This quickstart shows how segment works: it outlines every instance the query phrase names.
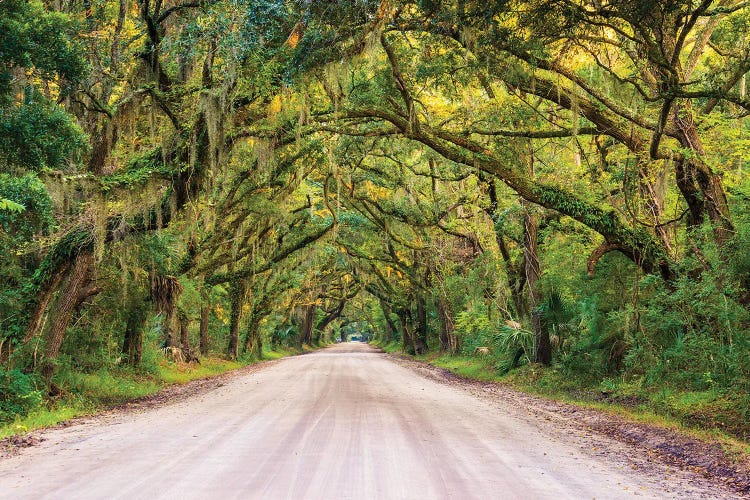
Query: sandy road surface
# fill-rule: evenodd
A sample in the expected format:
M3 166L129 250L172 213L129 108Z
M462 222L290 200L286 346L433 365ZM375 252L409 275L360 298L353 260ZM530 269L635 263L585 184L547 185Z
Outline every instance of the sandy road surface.
M14 456L0 460L0 498L381 498L386 499L467 498L699 498L729 496L682 472L657 465L647 475L634 469L624 445L612 442L611 447L621 449L622 460L605 459L588 449L591 441L562 433L516 409L499 407L459 389L424 378L364 344L341 344L307 355L286 359L254 373L233 378L214 390L172 404L135 413L125 412L44 433L45 441Z

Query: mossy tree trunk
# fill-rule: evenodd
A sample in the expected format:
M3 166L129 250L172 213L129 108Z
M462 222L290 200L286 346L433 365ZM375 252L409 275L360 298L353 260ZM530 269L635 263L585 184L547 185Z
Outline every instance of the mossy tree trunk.
M315 330L319 332L322 335L327 327L341 315L346 304L346 300L341 300L332 310L328 311L326 315L315 325Z
M70 262L64 262L59 268L55 270L52 277L44 283L38 295L27 326L26 333L23 339L24 344L28 343L33 338L38 335L42 327L44 314L47 309L55 291L59 288L60 284L70 271Z
M384 341L388 343L395 339L396 333L398 329L391 317L391 313L392 313L390 305L386 302L381 299L379 301L382 312L386 323L385 328L385 336Z
M201 308L200 314L201 313L199 337L199 347L201 355L206 356L209 354L210 345L209 344L209 337L208 333L209 327L210 313L211 309L209 304L204 304Z
M156 275L152 279L152 283L150 293L151 298L155 303L159 314L163 315L162 322L163 344L166 347L175 347L179 346L178 331L179 328L177 316L177 301L183 290L182 286L177 278L173 276Z
M525 271L528 294L528 301L531 312L531 319L534 336L534 362L550 366L552 355L549 334L543 323L538 307L541 302L541 294L538 288L538 282L541 275L541 269L538 254L538 217L526 206L524 217L524 253Z
M230 298L231 304L230 317L229 336L227 348L227 355L229 359L237 359L239 352L239 331L245 292L245 285L241 282L233 282L230 288Z
M437 305L438 317L440 325L440 351L455 354L458 350L458 340L455 334L455 326L452 311L448 302L444 296L437 299Z
M484 210L493 222L493 230L495 237L505 268L508 287L517 319L528 317L529 313L525 299L523 295L526 282L524 268L524 264L521 259L514 259L506 241L506 235L501 226L497 222L498 215L497 211L499 202L495 178L484 175L482 177L485 183L490 201L490 205Z
M56 369L56 362L65 333L74 311L89 294L85 289L94 261L93 254L89 252L83 252L78 254L72 267L67 281L63 284L61 293L52 316L53 322L45 337L44 361L42 365L41 374L49 386Z
M248 323L246 334L245 346L244 347L244 352L249 352L258 359L262 359L262 353L263 343L260 328L260 319L257 315L253 315Z
M126 363L132 366L138 366L142 359L143 330L147 315L147 309L143 300L131 299L130 305L127 310L126 315L126 325L125 329L122 349L122 353Z
M398 314L401 324L402 346L402 351L407 354L414 355L415 353L415 348L413 328L411 318L411 312L406 308L399 310Z
M704 214L708 216L713 228L714 240L719 248L723 248L731 239L735 232L723 183L720 175L714 172L704 159L705 153L702 142L694 121L691 103L687 101L675 105L671 117L672 123L679 132L679 141L684 148L695 153L677 162L677 184L690 209L690 225L697 226L702 222Z
M303 311L303 320L300 332L300 342L304 345L312 345L312 337L315 324L314 320L317 306L314 304L304 306Z
M423 295L418 293L416 300L416 315L417 319L414 339L414 348L415 354L420 355L428 352L428 344L427 339L428 335L427 312L426 303Z
M185 361L191 361L196 359L193 353L191 348L189 331L190 319L186 314L179 314L180 341L180 345Z

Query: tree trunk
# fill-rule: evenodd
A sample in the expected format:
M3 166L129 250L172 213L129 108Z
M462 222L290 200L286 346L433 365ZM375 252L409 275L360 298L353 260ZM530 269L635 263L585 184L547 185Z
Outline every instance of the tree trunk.
M384 300L380 299L380 305L385 319L386 325L386 335L384 341L387 343L391 342L394 338L397 331L396 324L395 326L391 317L390 318L391 311L390 307Z
M411 312L407 309L401 309L398 314L401 322L402 340L402 351L407 354L414 355L415 353L415 347L411 323Z
M87 280L93 264L93 254L89 252L83 252L78 254L67 281L64 285L53 315L53 323L46 335L44 363L40 372L49 387L56 368L55 362L58 356L65 332L71 319L73 311L81 302L81 291Z
M180 333L180 341L181 347L185 361L188 362L192 361L194 357L191 349L189 335L189 329L190 319L185 315L180 315L179 319Z
M177 322L175 309L173 304L173 306L165 312L165 317L163 323L163 329L165 337L164 341L165 347L176 347L178 346L176 330L177 330L176 323Z
M514 262L506 244L504 235L500 227L495 224L497 216L498 199L496 186L494 178L487 178L485 181L488 189L488 193L490 200L490 205L485 211L490 217L493 222L493 230L495 234L495 238L503 260L505 267L508 285L517 319L529 316L523 294L523 290L525 283L525 278L523 270L523 266Z
M694 152L694 156L684 161L684 165L679 166L684 170L683 177L694 181L691 186L697 186L702 195L702 207L713 225L714 239L719 248L724 247L733 236L734 231L726 195L721 178L718 174L714 173L704 160L705 152L694 122L690 101L675 105L672 115L672 123L680 131L679 138L682 147ZM678 184L691 209L691 216L695 218L693 212L695 201L687 197L694 195L689 187L686 194L679 182L680 178L678 176Z
M227 351L227 355L229 359L236 359L239 354L239 328L244 298L244 286L240 283L234 283L231 287L231 300L230 323L229 335Z
M314 322L315 314L317 307L315 304L304 306L304 314L303 321L300 333L300 338L301 344L306 345L312 345L312 337L314 326Z
M22 342L25 344L38 334L42 326L42 319L51 299L61 282L67 275L70 269L70 263L66 262L57 269L52 279L46 282L38 296L28 324L27 330Z
M163 314L162 328L164 337L163 346L172 348L178 345L176 318L176 303L182 291L182 287L176 277L165 275L157 275L152 278L152 283L150 293L152 299L156 304L159 314Z
M199 341L199 347L201 355L208 356L209 350L209 342L208 331L210 315L211 308L208 304L204 304L204 305L201 309L200 332Z
M524 252L525 270L528 293L528 299L534 336L534 362L546 365L551 365L551 345L548 331L544 327L538 306L541 301L537 283L541 273L540 265L538 257L538 218L527 208L524 215Z
M245 352L249 352L258 359L262 359L262 338L260 331L259 317L254 314L249 322L246 333Z
M132 366L138 366L142 359L143 326L146 319L147 310L143 301L133 300L127 313L126 325L122 349L122 353L127 363Z
M428 352L427 336L428 336L427 314L425 301L423 295L418 295L416 300L417 304L417 317L416 334L414 338L414 349L416 354L419 355L424 354Z
M665 207L666 185L666 171L664 170L655 173L647 171L643 168L639 168L639 187L641 194L645 200L646 215L649 217L654 227L654 231L661 241L667 253L672 257L674 253L672 240L667 226L662 225Z
M442 353L447 351L452 354L456 353L458 349L458 340L454 333L454 323L451 310L447 301L444 297L440 297L437 302L438 313L440 325L440 349Z
M685 160L679 160L675 162L675 170L676 184L688 206L688 216L687 223L688 227L697 227L704 221L704 202L695 179L695 172L691 165L686 165Z
M252 353L260 360L263 356L262 352L263 344L262 335L260 334L260 330L257 323L253 330L252 334Z
M341 300L337 306L323 318L315 325L315 329L322 333L328 325L339 317L343 311L346 301Z
M104 118L99 122L99 126L94 129L92 135L96 139L92 141L91 154L89 162L89 170L98 175L103 175L107 167L107 161L113 150L118 140L118 128L112 119L108 118Z

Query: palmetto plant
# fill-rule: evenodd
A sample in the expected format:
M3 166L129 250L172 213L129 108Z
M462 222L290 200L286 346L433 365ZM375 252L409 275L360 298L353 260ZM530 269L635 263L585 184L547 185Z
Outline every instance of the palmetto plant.
M576 329L576 312L574 304L564 298L560 292L556 290L551 290L547 295L544 301L538 306L538 310L541 314L543 328L548 328L553 349L562 349L564 344L563 334L566 333L570 334Z
M496 351L505 355L497 366L501 371L506 372L514 368L519 365L522 360L526 363L530 362L533 351L534 336L532 332L524 328L519 324L515 322L510 322L500 327L496 333L492 336L492 341L495 346Z

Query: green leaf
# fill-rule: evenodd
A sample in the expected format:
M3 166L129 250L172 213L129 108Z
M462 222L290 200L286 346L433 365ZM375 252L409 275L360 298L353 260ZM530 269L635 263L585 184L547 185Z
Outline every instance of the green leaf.
M26 208L20 204L4 198L0 198L0 210L5 211L17 212L18 213L23 212Z

